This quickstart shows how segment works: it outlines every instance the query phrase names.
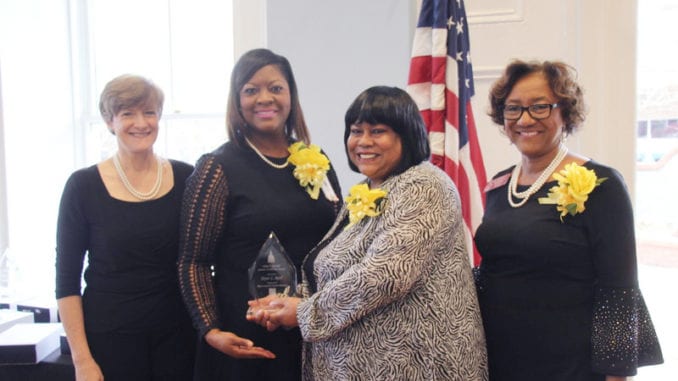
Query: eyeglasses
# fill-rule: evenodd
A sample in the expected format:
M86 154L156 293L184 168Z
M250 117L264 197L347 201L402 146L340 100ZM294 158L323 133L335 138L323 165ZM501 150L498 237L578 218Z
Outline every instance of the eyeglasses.
M504 119L514 121L520 119L523 114L523 112L527 110L528 113L532 119L539 120L545 119L549 117L551 113L552 109L558 107L558 102L553 104L536 104L524 107L519 105L505 105L503 108L503 115Z

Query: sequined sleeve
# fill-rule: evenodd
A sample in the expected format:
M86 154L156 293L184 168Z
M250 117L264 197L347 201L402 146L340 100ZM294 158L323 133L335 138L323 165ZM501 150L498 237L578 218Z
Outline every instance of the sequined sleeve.
M598 373L612 375L622 375L631 376L636 374L637 367L663 363L662 355L656 334L642 295L639 289L631 288L600 288L596 290L592 335L592 350L593 370Z
M178 266L178 271L182 295L200 337L204 336L210 329L217 328L219 322L212 276L212 267L216 245L222 232L225 219L225 208L228 196L228 189L226 180L221 166L212 155L205 155L199 160L193 173L187 180L181 213L180 240L180 248Z
M588 231L592 246L593 258L597 276L597 285L594 298L592 336L592 366L594 372L608 375L625 376L635 375L639 366L659 364L663 362L659 343L638 284L634 219L630 199L622 177L616 170L607 167L595 166L596 173L601 177L608 178L592 194L586 206L591 218Z

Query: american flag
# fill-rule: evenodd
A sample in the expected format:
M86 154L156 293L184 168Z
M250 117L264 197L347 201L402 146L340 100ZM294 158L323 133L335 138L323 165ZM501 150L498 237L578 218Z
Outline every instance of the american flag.
M470 52L468 27L463 0L423 0L414 39L407 90L417 103L428 130L432 153L431 162L445 171L453 180L459 191L462 204L462 212L466 227L466 235L469 258L476 265L480 258L473 242L473 235L482 218L485 203L484 190L487 180L470 101L474 93L474 86Z

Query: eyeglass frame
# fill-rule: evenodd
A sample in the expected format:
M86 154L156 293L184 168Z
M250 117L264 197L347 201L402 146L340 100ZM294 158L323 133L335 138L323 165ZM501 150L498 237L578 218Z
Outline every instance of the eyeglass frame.
M524 107L519 105L509 105L512 106L519 107L521 110L519 115L515 118L508 118L504 115L505 111L507 105L502 106L502 116L504 120L515 121L519 120L523 115L526 110L530 117L535 120L542 120L546 119L550 117L553 109L559 107L559 103L546 104L548 103L537 103L529 106ZM529 109L536 106L548 106L548 115L544 117L535 117Z

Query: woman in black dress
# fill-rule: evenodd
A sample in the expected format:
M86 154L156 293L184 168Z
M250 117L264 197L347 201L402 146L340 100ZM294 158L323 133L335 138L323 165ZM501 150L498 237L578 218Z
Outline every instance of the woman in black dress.
M62 196L57 226L56 289L60 316L68 339L78 381L107 381L186 380L192 374L195 333L180 294L175 264L178 252L179 217L185 181L193 169L189 164L162 158L154 154L153 146L157 138L164 97L162 91L147 79L133 75L123 75L110 81L101 93L100 112L110 131L116 137L118 149L114 156L92 166L77 171L69 178ZM87 285L81 297L81 279L85 254L89 262L84 274Z
M622 178L616 170L569 151L564 144L565 137L576 130L584 119L583 97L572 68L560 62L530 62L514 61L490 90L491 116L522 155L520 162L496 175L486 189L487 203L484 218L474 237L482 258L478 276L479 298L487 340L490 381L565 380L569 381L624 380L635 374L638 366L658 364L663 361L656 335L638 286L633 215L629 196Z
M305 183L299 162L290 163L290 145L296 142L309 143L309 137L300 106L296 85L289 62L283 57L265 49L257 49L245 53L236 64L232 74L227 115L229 142L201 158L188 181L182 215L179 273L184 298L199 334L195 380L232 380L236 381L299 380L301 368L301 337L298 329L268 333L265 329L247 322L245 317L249 298L247 270L270 233L275 233L299 272L303 258L329 229L340 206L338 181L326 158L316 155L326 166L310 170L318 175L311 183Z

